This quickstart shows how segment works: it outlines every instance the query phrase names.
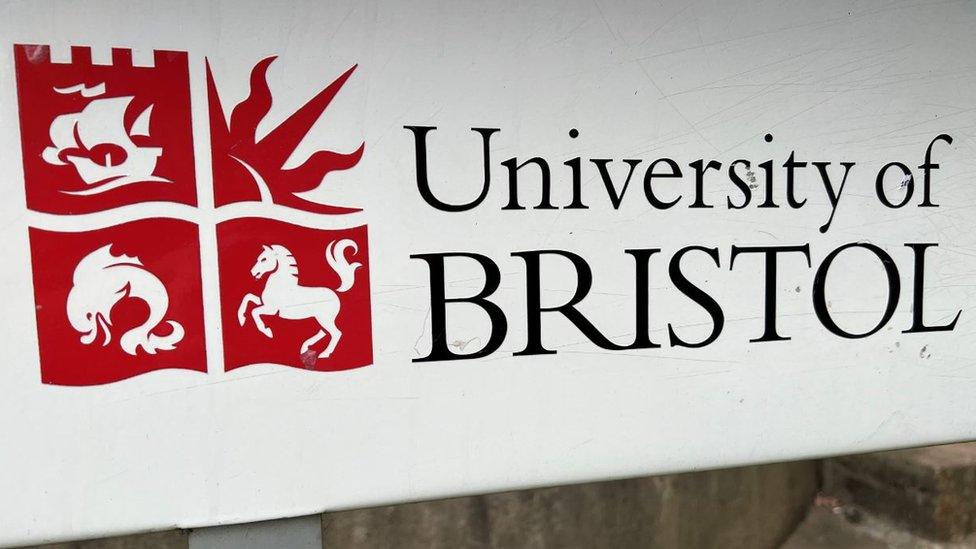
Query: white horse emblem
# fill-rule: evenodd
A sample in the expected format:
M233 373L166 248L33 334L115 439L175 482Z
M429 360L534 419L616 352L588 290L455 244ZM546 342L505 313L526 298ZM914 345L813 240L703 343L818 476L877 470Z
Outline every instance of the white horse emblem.
M172 320L166 321L170 327L170 334L162 336L153 333L163 322L168 309L169 299L165 286L157 277L146 269L137 257L115 256L111 253L109 244L90 253L79 262L73 273L73 285L68 296L66 306L68 319L73 328L82 334L80 341L87 345L94 342L100 331L104 332L102 345L107 346L112 340L112 328L111 311L115 304L126 298L139 298L149 306L149 316L142 324L129 330L120 337L119 344L123 351L134 356L140 346L146 353L153 354L160 350L172 350L185 334L181 324Z
M314 318L321 328L301 344L300 354L305 355L312 346L328 334L330 339L326 348L317 357L324 358L329 357L335 349L342 334L335 324L341 305L337 292L345 292L353 286L355 281L355 271L361 264L348 262L345 256L345 250L351 247L354 255L359 251L356 243L349 239L334 241L327 246L325 255L329 266L340 276L340 283L334 292L330 288L303 286L299 284L297 263L291 252L282 245L263 246L263 250L251 270L251 275L260 280L265 274L269 274L261 295L248 294L244 296L238 310L238 319L241 326L245 324L249 305L257 305L250 312L256 328L267 337L274 338L273 332L264 323L262 316L277 316L284 319L295 320Z

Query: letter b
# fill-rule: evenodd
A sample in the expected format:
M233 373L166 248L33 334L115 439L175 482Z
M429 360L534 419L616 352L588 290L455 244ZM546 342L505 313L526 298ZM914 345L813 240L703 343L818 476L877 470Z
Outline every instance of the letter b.
M413 362L474 359L489 355L499 348L507 334L507 321L504 313L499 306L487 299L496 291L500 284L501 276L498 267L490 258L478 254L462 252L448 252L442 253L410 255L411 259L421 259L428 263L430 275L430 289L431 350L427 356L413 359ZM462 354L453 352L447 341L447 332L446 319L448 303L468 303L478 306L488 314L491 326L488 342L479 350L472 353ZM446 257L462 257L476 260L485 272L485 284L482 290L473 296L464 298L447 298L445 284L445 261Z

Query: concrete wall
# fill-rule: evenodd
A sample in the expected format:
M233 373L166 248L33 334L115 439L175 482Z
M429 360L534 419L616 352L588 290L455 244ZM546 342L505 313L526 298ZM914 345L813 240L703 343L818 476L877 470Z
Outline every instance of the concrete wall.
M470 548L657 547L707 548L722 547L764 548L778 546L801 520L817 488L817 465L813 462L799 462L678 475L643 478L514 492L326 514L323 518L323 547L360 548L385 547L416 548Z

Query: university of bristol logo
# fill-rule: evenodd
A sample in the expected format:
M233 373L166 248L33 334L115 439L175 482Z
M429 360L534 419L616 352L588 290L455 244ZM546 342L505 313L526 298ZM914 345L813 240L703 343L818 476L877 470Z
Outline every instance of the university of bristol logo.
M265 77L274 56L257 63L250 76L250 95L225 114L211 66L206 65L214 203L223 221L208 225L199 214L190 101L188 53L155 50L152 64L136 65L130 50L113 49L111 64L94 64L89 47L72 47L70 63L53 62L48 46L15 45L15 55L27 207L32 211L30 237L42 383L65 385L92 385L114 382L151 371L175 368L207 372L206 334L202 270L216 272L225 371L263 362L319 371L347 370L372 364L368 245L365 225L326 230L294 222L358 212L358 208L314 202L297 194L319 187L329 172L353 168L363 155L364 143L347 152L317 150L295 168L285 164L354 71L354 65L260 139L256 127L268 114L274 101ZM200 238L203 231L216 231L217 251L215 258L201 257ZM259 205L245 216L226 211L243 204ZM83 230L54 230L68 216Z

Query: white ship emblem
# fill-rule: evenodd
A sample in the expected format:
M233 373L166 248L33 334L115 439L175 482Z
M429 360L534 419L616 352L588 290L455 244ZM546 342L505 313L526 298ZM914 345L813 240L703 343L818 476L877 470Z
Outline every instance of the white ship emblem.
M137 145L133 140L142 141L149 137L150 120L152 115L152 105L148 106L135 118L130 127L126 128L125 116L134 98L130 96L93 99L81 111L57 116L52 122L49 131L52 144L43 151L42 158L48 163L54 165L73 165L87 188L75 191L62 190L65 194L80 195L93 195L130 184L149 182L172 182L153 174L163 148ZM56 89L59 93L71 93L105 89L73 86L68 88Z

